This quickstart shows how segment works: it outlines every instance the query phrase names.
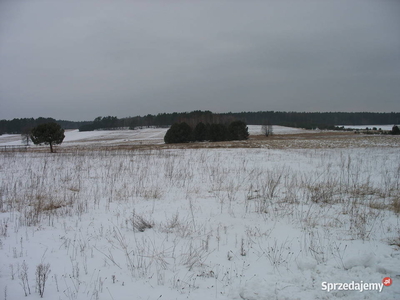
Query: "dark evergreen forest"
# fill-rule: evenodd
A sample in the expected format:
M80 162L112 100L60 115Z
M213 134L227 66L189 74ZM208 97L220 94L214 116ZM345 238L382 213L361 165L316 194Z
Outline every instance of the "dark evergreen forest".
M74 122L75 121L55 120L52 118L27 118L8 120L0 120L0 133L21 133L43 123L56 122L61 125L64 129L79 129L82 131L88 131L102 129L108 129L156 127L168 127L172 124L186 122L192 129L200 122L207 124L228 124L236 120L240 120L249 125L265 125L269 124L303 128L309 129L313 128L328 129L334 129L336 125L393 125L400 124L400 113L396 112L386 113L356 112L357 113L343 112L289 112L269 111L229 113L216 114L209 111L198 111L186 112L162 113L155 115L150 114L143 116L120 118L111 116L99 117L92 121Z

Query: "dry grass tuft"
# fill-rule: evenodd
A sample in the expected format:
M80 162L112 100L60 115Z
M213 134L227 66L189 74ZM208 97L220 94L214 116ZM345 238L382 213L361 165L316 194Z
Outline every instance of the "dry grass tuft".
M396 214L400 214L400 195L398 195L392 199L392 201L391 205L392 209Z

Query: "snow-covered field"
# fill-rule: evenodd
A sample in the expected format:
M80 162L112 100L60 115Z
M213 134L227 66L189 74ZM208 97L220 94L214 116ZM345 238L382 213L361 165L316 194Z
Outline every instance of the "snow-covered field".
M287 134L293 134L310 133L314 133L319 131L314 131L297 128L288 127L276 125L272 125L273 133L274 134L278 135ZM249 134L252 135L258 135L262 134L260 125L248 125Z
M43 290L45 299L197 299L383 299L400 299L400 153L397 147L369 147L363 147L324 149L193 149L92 151L88 149L50 154L42 152L0 152L0 299L28 299L40 299L37 280L38 265L44 275L47 265L49 273ZM128 139L140 141L150 137L162 144L163 133L149 130L145 136L128 136L123 132L97 132L91 133L67 132L65 143L107 143ZM324 291L322 283L381 283L386 276L394 280L391 286L383 286L382 291Z
M164 138L167 128L143 128L145 129L127 130L103 131L80 132L77 130L65 130L65 138L62 144L64 146L82 145L93 146L100 144L102 145L107 144L139 144L143 143L160 144L164 144ZM22 145L21 135L15 134L5 134L0 136L0 146ZM311 131L295 128L274 125L273 130L274 134L292 134L312 132L318 132L316 131ZM261 126L257 125L248 125L250 135L262 135Z
M63 145L69 146L78 145L94 146L100 144L142 144L140 143L160 144L164 143L164 138L167 128L143 128L145 129L127 130L101 131L80 132L77 130L66 130ZM319 133L319 130L306 130L304 129L273 125L273 134L276 135L296 134L311 133ZM0 146L5 146L22 145L21 135L17 134L5 134L0 136ZM361 126L343 126L346 128L363 129L376 127L385 130L391 130L393 126L383 125L373 125L367 126L363 125ZM248 125L249 135L262 135L261 126L259 125Z
M166 128L145 128L147 129L129 130L97 131L81 132L78 130L66 130L64 140L62 144L64 146L81 145L88 145L86 146L101 144L121 144L125 143L138 144L145 141L147 143L164 143L163 139L167 130ZM15 145L22 145L21 139L21 135L15 134L12 135L8 134L0 136L0 146Z

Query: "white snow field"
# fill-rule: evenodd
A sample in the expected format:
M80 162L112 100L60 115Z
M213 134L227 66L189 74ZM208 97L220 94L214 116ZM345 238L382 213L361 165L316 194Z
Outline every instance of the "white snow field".
M400 152L398 146L369 146L366 142L344 148L272 149L262 148L202 149L104 150L83 149L54 153L32 151L0 152L0 299L13 300L28 299L52 299L68 300L81 299L105 300L208 299L258 300L283 299L400 299ZM128 139L122 132L95 132L97 136L72 131L67 134L65 143L97 143ZM324 287L334 283L345 283L328 292ZM147 133L161 143L161 133ZM393 283L383 287L382 280L389 276ZM347 290L361 286L364 290Z
M80 130L65 130L65 137L62 144L64 146L78 145L80 146L85 145L87 146L101 144L119 144L123 143L138 144L142 142L159 144L164 143L163 139L168 128L145 128L147 129L127 130L119 130L78 132ZM15 134L7 134L0 136L0 146L15 145L22 145L21 139L21 135Z
M144 143L149 144L163 144L165 134L168 128L142 128L144 129L126 130L120 130L79 132L79 130L66 130L64 140L62 144L64 146L82 145L91 146L110 144L132 144L132 145ZM17 134L5 134L0 136L0 146L22 145L21 135ZM273 134L283 134L311 133L319 131L313 131L295 128L273 125ZM248 127L250 135L262 135L261 126L257 125L249 125Z
M305 129L289 127L282 126L276 125L272 125L273 133L274 134L278 135L287 134L292 134L309 133L313 133L318 132L320 131L305 130ZM263 134L261 130L261 126L259 125L248 125L249 134L252 135L259 135Z

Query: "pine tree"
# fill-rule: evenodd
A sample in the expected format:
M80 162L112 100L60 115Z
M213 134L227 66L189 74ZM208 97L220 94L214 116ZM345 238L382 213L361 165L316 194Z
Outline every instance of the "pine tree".
M231 140L244 140L248 139L249 135L248 131L248 127L246 125L243 121L238 120L231 123L228 128L229 134L229 136Z
M187 123L183 122L181 123L174 123L169 129L164 137L165 144L166 143L184 143L189 142L191 141L191 137L192 129Z
M209 140L213 142L229 140L229 135L228 130L226 126L222 124L212 124L210 125L209 134Z
M41 144L45 144L50 146L50 150L52 154L53 152L53 145L57 144L61 144L64 139L65 135L64 134L64 129L62 129L60 125L54 122L49 122L51 123L47 123L41 124L33 128L30 135L31 139L35 145Z
M201 141L205 141L207 138L207 129L206 125L202 122L201 122L197 124L193 132L193 140L203 142Z
M398 126L396 125L392 127L392 129L391 134L394 135L400 135L400 130Z

